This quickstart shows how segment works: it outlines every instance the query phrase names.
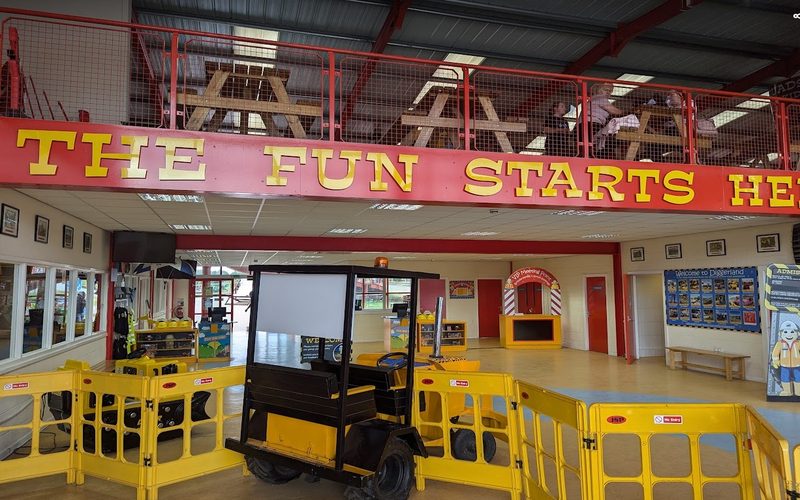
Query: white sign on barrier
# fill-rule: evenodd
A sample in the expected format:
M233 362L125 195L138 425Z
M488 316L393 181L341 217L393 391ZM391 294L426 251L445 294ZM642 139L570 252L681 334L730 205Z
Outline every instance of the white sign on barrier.
M683 424L683 419L682 415L654 415L654 423L660 425L665 424L669 425L670 424Z

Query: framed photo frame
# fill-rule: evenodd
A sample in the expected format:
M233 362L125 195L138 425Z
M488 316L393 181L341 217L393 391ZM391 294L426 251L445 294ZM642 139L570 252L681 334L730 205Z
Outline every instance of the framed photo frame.
M780 251L780 237L779 233L771 233L773 234L756 235L757 251L759 253L772 252L776 252Z
M726 255L726 244L725 239L719 239L715 240L706 240L706 253L708 257L715 256L722 256Z
M49 219L40 215L36 215L35 221L35 225L34 240L40 243L47 244L49 239Z
M630 250L630 260L633 262L639 262L645 260L645 255L643 247L632 247Z
M74 245L74 228L71 226L63 225L62 238L62 247L64 248L73 249Z
M678 259L682 258L682 247L680 243L676 243L672 244L665 244L665 253L666 259Z
M20 210L7 204L2 204L0 212L0 234L1 234L13 237L18 237Z
M92 234L84 232L83 235L83 252L86 253L92 253Z

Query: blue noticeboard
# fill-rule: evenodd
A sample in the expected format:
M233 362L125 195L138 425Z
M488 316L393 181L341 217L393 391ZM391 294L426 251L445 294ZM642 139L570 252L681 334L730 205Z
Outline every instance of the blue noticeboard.
M666 303L666 316L668 325L734 330L761 333L758 290L758 272L756 267L745 267L741 268L717 268L678 270L668 270L664 272L664 280Z

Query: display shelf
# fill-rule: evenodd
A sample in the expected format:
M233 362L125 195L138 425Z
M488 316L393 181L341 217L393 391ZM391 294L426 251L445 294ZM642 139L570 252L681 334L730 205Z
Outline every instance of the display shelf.
M172 359L190 362L196 362L198 350L198 332L195 328L178 327L176 328L165 328L136 331L136 348L148 348L154 350L154 359Z
M462 321L443 320L442 325L442 352L448 352L463 351L467 350L466 337L466 323ZM433 349L434 335L434 325L433 321L426 320L418 321L417 322L417 351L424 353L432 353Z

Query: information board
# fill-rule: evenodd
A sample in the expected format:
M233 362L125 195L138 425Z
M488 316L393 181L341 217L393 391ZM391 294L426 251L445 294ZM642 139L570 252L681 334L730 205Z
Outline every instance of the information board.
M758 294L758 274L756 266L742 268L720 268L677 270L668 270L664 272L667 325L724 329L761 333Z
M779 310L800 313L800 275L800 266L796 265L780 264L772 264L767 267L765 294L765 308L775 311Z
M319 350L317 337L313 337L301 336L301 363L305 363L318 359L318 354ZM324 359L328 361L341 362L343 342L339 339L326 339Z

